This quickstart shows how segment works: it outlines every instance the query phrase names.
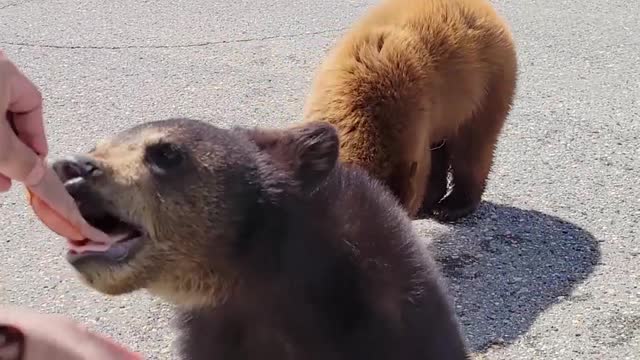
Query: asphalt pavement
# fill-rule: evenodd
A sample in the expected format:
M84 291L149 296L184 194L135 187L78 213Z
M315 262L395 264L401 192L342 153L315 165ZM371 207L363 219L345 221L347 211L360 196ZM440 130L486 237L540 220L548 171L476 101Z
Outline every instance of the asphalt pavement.
M442 225L429 220L415 221L416 229L429 241L448 280L469 343L479 359L616 359L640 359L640 109L640 3L632 1L501 0L493 2L510 23L518 44L520 75L517 100L497 149L495 166L481 210L459 225ZM343 31L375 1L337 0L136 1L0 0L0 46L40 86L45 98L45 115L53 156L86 149L99 138L142 122L174 116L190 116L226 126L231 124L278 126L298 121L314 68ZM109 299L81 285L63 258L64 243L44 228L27 208L22 186L16 186L10 193L0 195L0 303L19 304L46 312L67 314L147 355L149 359L172 359L171 307L143 292Z

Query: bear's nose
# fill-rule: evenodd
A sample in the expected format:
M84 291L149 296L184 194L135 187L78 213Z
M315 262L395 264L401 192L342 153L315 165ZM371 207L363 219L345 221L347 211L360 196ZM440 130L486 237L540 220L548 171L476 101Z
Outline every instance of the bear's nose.
M52 167L55 172L63 183L72 179L81 178L85 179L92 176L95 176L100 170L97 163L90 157L83 155L72 155L60 159L53 162Z

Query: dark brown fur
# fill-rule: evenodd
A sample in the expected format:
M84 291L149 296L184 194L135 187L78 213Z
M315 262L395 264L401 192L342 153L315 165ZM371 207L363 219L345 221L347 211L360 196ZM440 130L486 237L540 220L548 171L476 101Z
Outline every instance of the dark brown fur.
M228 131L198 121L181 119L156 122L141 126L103 142L87 155L64 160L54 166L89 220L100 207L145 230L146 236L137 251L118 262L91 257L72 263L89 285L105 294L121 294L144 288L172 302L180 308L181 352L184 359L338 360L401 359L466 360L465 344L435 264L420 238L413 232L410 221L386 188L358 169L347 169L338 163L338 136L333 127L325 123L311 123L286 129L273 130L236 128ZM152 171L159 142L170 145L182 155L179 165ZM63 168L77 167L79 162L92 171L70 175Z
M338 128L341 144L341 161L361 167L389 186L412 218L419 212L430 213L441 221L451 221L467 215L476 209L482 197L493 160L494 148L512 103L516 87L517 67L515 47L508 27L486 0L383 0L352 28L328 55L318 70L305 109L304 117L308 121L326 120ZM446 197L449 166L453 176L453 190Z

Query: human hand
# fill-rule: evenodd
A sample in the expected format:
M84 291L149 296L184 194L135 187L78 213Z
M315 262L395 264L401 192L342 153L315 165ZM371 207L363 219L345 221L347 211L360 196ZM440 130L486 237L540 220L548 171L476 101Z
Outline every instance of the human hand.
M51 168L45 165L44 159L49 152L44 131L42 112L42 98L39 91L0 50L0 192L9 191L13 179L24 183L32 194L55 211L55 215L45 216L38 211L42 206L34 208L41 220L56 233L72 240L90 239L96 242L95 249L104 247L110 240L107 235L88 224L80 213L75 202L64 188L63 184Z
M0 192L8 191L11 186L11 179L22 182L27 184L38 181L41 174L33 172L38 170L37 165L39 160L45 158L48 154L48 145L45 137L42 114L42 99L40 91L30 82L8 58L0 50Z
M25 309L12 306L0 306L0 360L124 360L143 360L142 356L132 352L104 337L89 331L85 327L66 317L55 315L42 314ZM2 333L2 327L16 331Z

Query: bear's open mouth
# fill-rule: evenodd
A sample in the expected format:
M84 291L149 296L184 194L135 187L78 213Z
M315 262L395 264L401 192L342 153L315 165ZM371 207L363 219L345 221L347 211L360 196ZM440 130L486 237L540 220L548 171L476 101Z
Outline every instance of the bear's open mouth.
M123 220L119 217L111 213L102 210L99 214L84 215L85 219L89 224L107 234L111 239L111 243L103 246L96 246L95 243L88 239L80 241L70 241L69 251L67 257L69 261L73 262L83 258L92 257L99 257L103 259L118 262L125 260L130 255L138 248L144 233L139 226L134 225Z

